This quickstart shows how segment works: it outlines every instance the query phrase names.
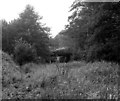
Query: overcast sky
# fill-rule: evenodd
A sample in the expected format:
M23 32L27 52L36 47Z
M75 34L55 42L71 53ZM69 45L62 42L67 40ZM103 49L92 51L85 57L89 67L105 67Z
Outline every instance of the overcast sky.
M70 14L68 11L70 10L70 7L74 0L0 0L0 19L4 19L9 22L10 21L14 19L14 18L18 18L20 13L24 10L26 5L28 4L32 5L35 9L36 13L37 11L40 16L43 16L43 20L42 20L47 26L51 28L52 37L53 36L54 36L59 33L63 28L64 30L64 25L68 24L67 23L67 19Z

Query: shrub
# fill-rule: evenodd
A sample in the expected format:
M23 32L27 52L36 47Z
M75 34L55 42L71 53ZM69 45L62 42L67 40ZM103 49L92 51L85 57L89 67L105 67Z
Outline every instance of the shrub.
M30 73L34 72L35 69L36 71L37 65L38 64L34 63L30 62L32 63L26 63L25 65L21 66L22 71L25 73Z
M84 50L78 49L74 54L72 58L73 58L73 60L77 61L81 61L86 59L86 50Z
M87 56L87 60L88 62L93 61L99 61L104 60L109 62L113 62L120 63L120 53L119 52L120 46L118 46L114 44L110 45L112 44L108 43L106 44L102 44L89 46L91 47L88 49Z
M101 46L99 45L100 46L94 45L92 46L90 46L87 52L87 57L86 55L87 59L86 57L87 62L89 62L100 61L101 60L100 56L101 57L99 53L100 50L101 52Z
M15 42L14 56L16 62L20 65L22 65L29 62L35 61L37 54L36 56L36 51L33 45L32 45L25 41L24 42L22 38L20 39L19 40Z

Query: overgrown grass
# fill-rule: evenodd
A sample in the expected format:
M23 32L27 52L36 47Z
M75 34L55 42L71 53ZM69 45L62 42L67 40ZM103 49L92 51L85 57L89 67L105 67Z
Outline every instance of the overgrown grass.
M118 72L119 65L113 63L101 62L88 63L84 62L72 62L65 64L66 63L52 64L48 64L44 65L40 64L39 65L31 63L30 63L18 68L22 68L22 70L18 69L15 69L18 67L14 64L13 60L10 64L11 59L9 57L9 61L6 61L3 55L3 78L3 98L6 99L10 98L29 99L47 99L45 98L52 99L102 99L118 99L118 76L117 72ZM4 68L8 68L5 71ZM16 74L15 76L13 75Z

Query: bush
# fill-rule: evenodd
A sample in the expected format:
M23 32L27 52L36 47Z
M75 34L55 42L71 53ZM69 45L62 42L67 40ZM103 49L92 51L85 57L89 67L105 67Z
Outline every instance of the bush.
M72 58L73 58L73 60L77 61L81 61L86 60L86 50L79 49L75 52L74 53L74 54Z
M14 56L16 62L20 65L22 65L26 63L35 61L36 59L37 54L36 56L36 51L34 47L34 46L25 41L22 40L22 38L20 39L19 40L15 42Z
M93 61L99 61L104 60L109 62L113 62L120 63L120 55L119 51L120 49L120 45L118 45L110 43L105 43L107 44L102 44L90 46L89 50L88 48L87 56L87 60L88 62Z
M102 60L101 56L103 55L99 53L101 52L100 51L102 50L102 45L93 45L91 46L90 46L87 52L87 57L86 55L87 59L86 57L87 62L101 61Z

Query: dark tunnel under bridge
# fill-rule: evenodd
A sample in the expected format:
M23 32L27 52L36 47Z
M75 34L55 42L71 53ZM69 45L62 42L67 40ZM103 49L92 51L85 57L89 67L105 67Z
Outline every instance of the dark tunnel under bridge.
M51 55L51 62L66 62L66 63L70 61L71 60L72 52L70 49L71 48L67 48L63 47L61 48L57 48L59 49L52 50Z

